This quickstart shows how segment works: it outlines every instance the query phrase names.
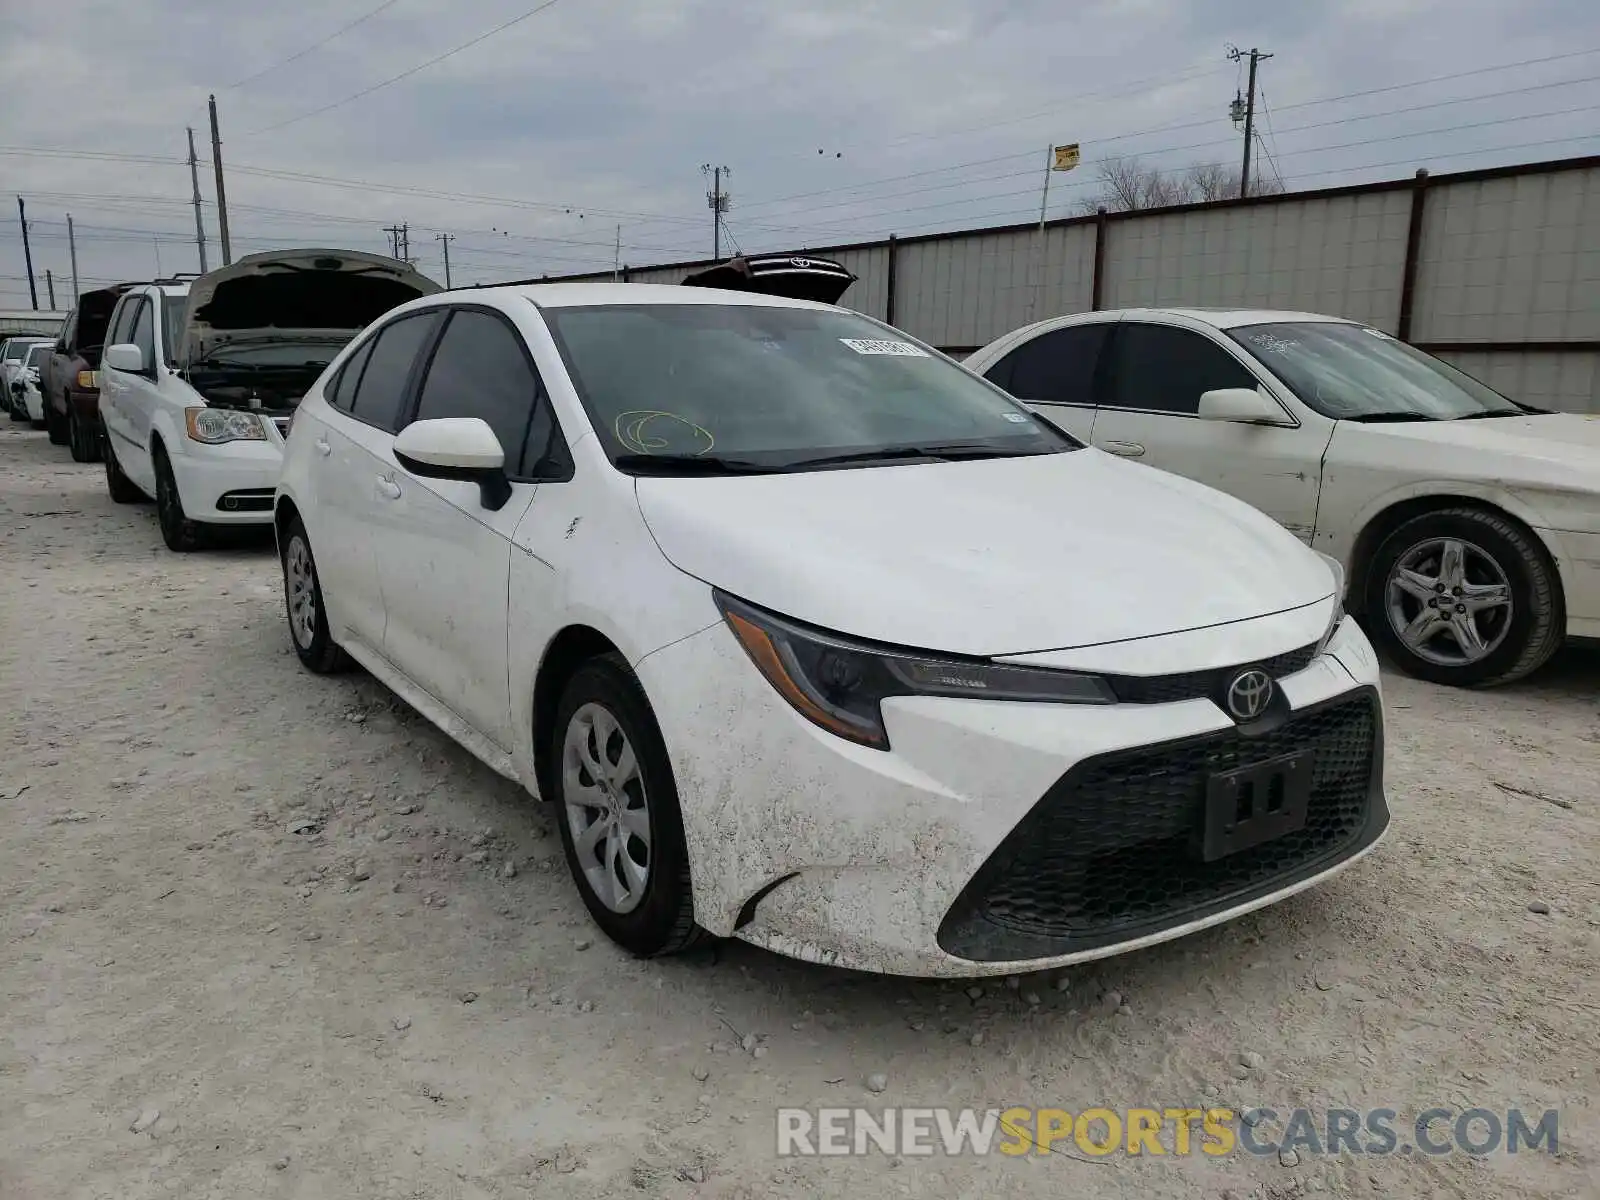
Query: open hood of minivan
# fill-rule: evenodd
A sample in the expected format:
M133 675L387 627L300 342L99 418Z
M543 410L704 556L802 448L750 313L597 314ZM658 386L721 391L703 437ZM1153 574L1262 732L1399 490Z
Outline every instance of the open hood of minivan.
M299 340L347 340L373 321L400 304L443 289L407 263L376 254L346 250L310 248L252 254L192 281L179 354L180 366L200 362L222 345L242 341Z
M762 255L758 256L741 256L688 275L682 281L685 286L701 286L834 304L858 278L840 264L831 260L795 255Z

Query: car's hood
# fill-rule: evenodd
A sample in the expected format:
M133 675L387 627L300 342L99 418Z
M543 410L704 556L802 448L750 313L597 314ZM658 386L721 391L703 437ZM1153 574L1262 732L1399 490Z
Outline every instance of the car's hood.
M1600 484L1600 416L1555 413L1458 421L1425 421L1370 424L1343 421L1337 426L1330 461L1337 461L1347 449L1360 448L1361 457L1398 456L1419 476L1454 478L1477 477L1518 484L1593 489Z
M234 340L351 338L365 326L398 305L442 289L407 263L375 254L347 250L299 249L250 255L195 279L190 286L179 355L180 365L198 362L220 346Z
M1313 603L1333 593L1328 567L1272 519L1223 494L1173 475L1083 450L1035 457L755 476L700 478L640 477L635 484L642 514L665 555L678 568L748 601L832 631L917 648L987 657L1085 646L1240 621Z

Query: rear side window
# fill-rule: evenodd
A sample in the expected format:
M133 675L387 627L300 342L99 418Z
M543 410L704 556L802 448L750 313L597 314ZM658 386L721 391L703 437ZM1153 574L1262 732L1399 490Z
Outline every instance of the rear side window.
M347 412L351 411L354 395L363 371L377 338L372 338L362 344L340 369L324 396L331 405Z
M985 376L1020 400L1090 406L1095 403L1094 382L1097 363L1110 325L1102 323L1069 327L1044 334L1015 349L992 368Z
M430 340L439 318L435 310L396 320L379 331L358 384L351 412L363 421L389 431L397 431L400 415L407 398L407 390L419 353Z
M1109 353L1109 394L1104 403L1114 407L1178 414L1197 415L1200 396L1206 391L1224 388L1256 388L1257 382L1253 375L1227 351L1201 334L1173 327L1125 322L1119 325Z
M475 310L458 310L453 313L433 357L421 391L415 420L449 417L480 417L495 433L505 453L506 471L514 477L529 478L540 473L541 461L549 455L554 429L540 377L529 359L520 336L509 323L492 314Z

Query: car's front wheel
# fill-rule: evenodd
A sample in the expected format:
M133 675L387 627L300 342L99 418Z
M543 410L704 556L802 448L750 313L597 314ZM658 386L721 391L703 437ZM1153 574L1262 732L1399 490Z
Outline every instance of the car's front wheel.
M1369 633L1405 672L1436 683L1459 686L1484 686L1508 682L1529 674L1547 661L1563 641L1565 620L1557 575L1549 555L1530 532L1500 514L1476 508L1454 508L1417 516L1396 529L1380 544L1367 577L1365 605Z
M157 442L152 451L152 465L155 473L157 515L163 539L168 548L176 552L193 551L202 545L204 527L187 516L170 462L163 448Z
M343 650L333 639L314 558L304 526L298 517L293 517L284 532L281 549L286 609L293 645L301 663L316 674L329 674L346 669L351 661Z
M134 483L124 473L117 458L109 433L103 431L101 435L101 452L104 463L108 492L114 502L120 504L134 503L144 499L144 495Z
M637 680L620 656L606 655L582 665L567 684L556 713L549 773L566 859L591 917L611 939L636 956L649 957L685 951L707 935L695 924L688 857L673 774L658 725Z

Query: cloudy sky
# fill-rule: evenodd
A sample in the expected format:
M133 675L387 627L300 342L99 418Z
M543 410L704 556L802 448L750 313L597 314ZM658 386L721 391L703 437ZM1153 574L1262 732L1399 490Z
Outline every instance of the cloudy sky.
M42 305L44 269L70 276L64 214L74 215L82 285L197 267L184 127L195 126L212 266L218 262L205 97L218 96L234 255L301 244L385 250L384 226L406 221L418 266L443 279L440 234L448 232L455 283L610 269L620 226L621 260L635 265L708 256L712 234L701 164L730 166L728 232L743 249L796 249L1037 217L1044 150L1052 141L1082 143L1084 165L1053 182L1051 215L1068 215L1095 192L1094 163L1109 155L1133 155L1170 172L1196 162L1236 163L1243 140L1226 114L1243 74L1225 55L1229 43L1273 52L1261 69L1263 166L1292 189L1600 152L1600 6L1586 0L1302 0L1291 5L1254 0L559 0L526 17L535 0L279 0L245 5L235 0L5 0L0 6L0 189L26 198ZM9 195L0 220L0 308L28 305L20 229Z

